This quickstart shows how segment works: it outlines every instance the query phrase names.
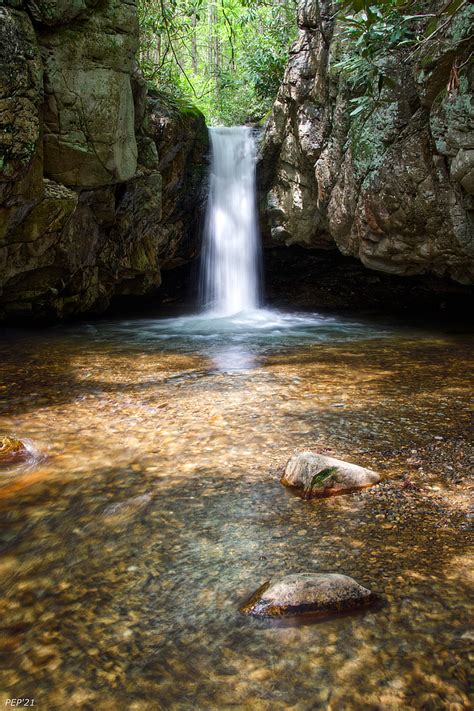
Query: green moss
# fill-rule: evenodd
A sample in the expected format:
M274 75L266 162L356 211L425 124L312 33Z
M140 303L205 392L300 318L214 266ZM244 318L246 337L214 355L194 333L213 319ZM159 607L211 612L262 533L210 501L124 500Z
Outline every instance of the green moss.
M184 120L189 117L197 118L204 117L202 113L188 98L171 93L169 90L157 86L150 82L147 82L148 92L149 96L158 101L166 112L175 117Z

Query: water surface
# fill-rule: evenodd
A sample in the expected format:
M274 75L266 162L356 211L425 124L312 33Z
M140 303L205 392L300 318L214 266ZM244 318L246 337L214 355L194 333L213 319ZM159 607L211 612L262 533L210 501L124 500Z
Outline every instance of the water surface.
M473 639L466 612L470 600L467 501L469 366L472 343L466 335L388 327L332 317L261 312L220 319L213 316L98 322L33 332L7 332L0 347L0 430L29 439L38 455L28 467L0 473L1 559L1 697L33 696L39 709L331 709L467 709ZM276 626L238 614L240 601L273 575L302 571L344 572L384 596L383 609L308 625ZM299 449L316 449L381 471L384 483L363 493L306 503L283 490L278 479L287 458Z

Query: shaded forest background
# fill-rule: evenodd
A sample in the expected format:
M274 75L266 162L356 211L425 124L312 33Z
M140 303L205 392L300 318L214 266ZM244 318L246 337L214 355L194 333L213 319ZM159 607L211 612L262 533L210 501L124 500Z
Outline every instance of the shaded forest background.
M263 121L270 112L284 73L291 45L297 36L297 0L138 0L140 31L140 63L143 74L168 100L196 106L203 112L209 125L229 125ZM352 114L363 120L384 101L385 89L399 90L400 62L408 64L414 53L421 49L425 52L448 27L458 14L471 0L382 0L376 3L365 0L335 0L332 7L337 24L337 41L333 43L331 68L346 85L353 104ZM461 71L469 62L454 67L450 87L457 85ZM317 16L321 20L322 5L316 2Z
M205 114L209 124L239 124L263 118L270 110L281 80L288 57L288 51L297 33L296 14L297 0L139 0L139 13L141 37L140 64L146 78L165 92L194 104Z

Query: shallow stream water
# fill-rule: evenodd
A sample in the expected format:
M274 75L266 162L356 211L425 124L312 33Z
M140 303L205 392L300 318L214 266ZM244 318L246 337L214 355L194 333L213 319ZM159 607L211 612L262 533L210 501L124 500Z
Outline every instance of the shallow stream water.
M444 329L418 330L328 318L261 312L229 319L191 318L98 322L33 332L8 331L0 344L0 431L28 440L35 453L26 466L0 472L1 561L0 566L0 704L12 697L34 697L37 709L203 709L302 710L319 709L468 709L474 634L467 621L472 594L468 550L468 454L469 362L473 342L465 335ZM381 608L309 624L271 624L242 616L237 609L244 598L273 575L304 571L343 572L383 596ZM367 492L307 502L282 488L278 479L290 454L302 449L312 449L377 469L384 482Z

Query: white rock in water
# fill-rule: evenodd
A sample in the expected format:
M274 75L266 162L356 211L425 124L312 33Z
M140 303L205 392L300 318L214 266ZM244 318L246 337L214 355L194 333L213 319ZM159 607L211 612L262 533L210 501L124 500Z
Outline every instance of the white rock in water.
M302 452L291 457L286 466L281 482L286 486L301 489L308 498L336 495L370 487L380 481L380 476L377 472L344 461L310 452Z
M239 610L245 614L264 617L276 617L309 614L327 614L354 610L371 605L378 599L376 595L353 579L345 575L328 573L321 574L311 573L299 573L285 576L278 580L268 582L261 586Z

